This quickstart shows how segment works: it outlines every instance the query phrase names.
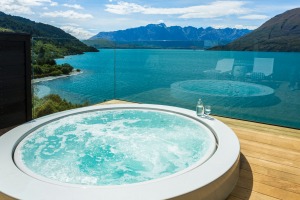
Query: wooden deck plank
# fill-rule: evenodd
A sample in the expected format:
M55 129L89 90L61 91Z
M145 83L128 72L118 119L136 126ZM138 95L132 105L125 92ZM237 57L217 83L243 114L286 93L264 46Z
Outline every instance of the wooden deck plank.
M253 164L254 163L246 163L242 161L240 165L240 167L241 169L249 171L272 177L282 180L284 180L288 181L292 183L300 184L300 176L298 175L293 174L276 170L261 166Z
M296 129L288 129L284 127L281 127L281 130L279 127L275 126L277 128L273 128L273 126L268 125L251 122L247 122L247 124L245 127L243 122L240 121L242 120L228 119L224 120L224 118L216 117L216 118L230 126L234 128L238 128L243 129L252 133L260 133L259 137L262 133L264 135L268 135L279 136L283 138L293 138L299 140L300 138L299 133L300 135L300 131ZM254 124L249 124L249 123L253 123ZM265 126L267 127L262 127Z
M231 198L235 198L245 200L278 200L278 198L271 197L267 195L250 190L252 189L247 189L238 185L234 188L234 189L231 194L226 200L230 200Z
M299 176L300 176L300 173L298 168L291 167L289 166L283 165L280 163L276 163L276 161L271 161L261 160L261 159L248 156L246 156L248 161L248 162L264 167L276 170L283 172L285 172Z
M242 176L239 177L240 181L238 182L238 186L246 188L251 188L251 190L268 196L280 199L295 200L296 200L300 199L300 194L292 192L265 184L258 182L255 180L250 180Z
M242 139L261 143L275 146L288 149L289 150L293 150L299 152L300 150L300 140L299 138L295 138L283 135L284 136L277 135L273 135L268 133L256 131L251 130L239 127L232 127L233 131L237 134L238 137Z
M283 158L290 160L300 161L300 152L295 151L277 147L275 146L264 144L258 142L248 141L250 140L239 139L241 146L241 148L253 151L270 155L278 157Z
M257 158L263 160L272 162L281 163L283 165L292 166L290 167L298 168L300 174L300 162L298 161L287 159L270 155L257 152L245 149L246 148L242 148L242 150L243 154L250 157ZM296 168L295 170L297 170Z
M238 127L242 127L251 130L256 131L256 130L260 132L270 133L273 135L283 135L296 138L300 138L300 131L299 129L295 129L284 127L276 126L265 124L253 122L245 121L237 119L226 118L224 117L214 116L221 121L222 121L228 125L233 127L237 126Z
M295 183L293 183L287 180L283 180L278 178L273 178L275 177L268 176L253 172L241 169L240 173L240 177L242 177L252 181L255 180L255 182L257 182L274 187L285 190L291 192L295 193L300 194L300 185Z
M14 198L8 196L0 192L0 200L14 200Z
M231 196L225 199L228 200L244 200L242 199L237 197Z

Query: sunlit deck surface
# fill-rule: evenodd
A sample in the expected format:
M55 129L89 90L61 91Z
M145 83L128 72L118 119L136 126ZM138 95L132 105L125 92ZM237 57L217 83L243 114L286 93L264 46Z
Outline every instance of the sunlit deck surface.
M239 181L231 194L226 200L274 200L278 199L291 200L296 200L300 199L300 130L287 128L256 123L239 120L220 117L215 117L232 128L239 138L241 146L241 160ZM115 100L102 103L105 104L130 103L128 102ZM0 200L12 199L0 194Z

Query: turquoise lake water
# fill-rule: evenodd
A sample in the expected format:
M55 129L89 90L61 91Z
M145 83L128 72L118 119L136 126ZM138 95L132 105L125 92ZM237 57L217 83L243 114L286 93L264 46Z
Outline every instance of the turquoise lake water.
M172 83L179 81L203 79L203 71L210 69L214 69L218 60L226 58L234 58L234 66L242 65L250 72L253 66L253 61L255 57L270 58L274 58L273 78L276 80L283 80L288 81L295 67L300 67L300 53L285 53L263 52L239 52L217 51L179 50L126 49L104 49L99 52L87 53L80 55L68 56L62 59L56 59L57 64L68 63L77 68L81 69L83 73L78 75L35 84L35 89L36 93L39 97L49 94L57 94L70 101L76 103L87 101L92 104L115 98L120 98L159 88L169 88Z

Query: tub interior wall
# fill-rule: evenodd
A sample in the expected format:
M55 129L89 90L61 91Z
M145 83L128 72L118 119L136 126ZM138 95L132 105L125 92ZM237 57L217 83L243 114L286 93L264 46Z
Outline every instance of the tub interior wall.
M204 162L216 151L217 141L213 132L203 123L199 123L195 118L161 110L145 109L122 109L118 109L87 112L67 116L45 123L27 134L20 142L15 150L14 157L17 166L26 173L39 179L56 183L98 185L130 184L170 176L180 171L187 171ZM104 173L96 172L100 167ZM116 166L124 166L123 170ZM77 142L77 140L83 141L83 144ZM177 159L183 156L187 159ZM73 147L79 145L79 149ZM197 148L198 154L194 153ZM81 177L78 181L76 177Z

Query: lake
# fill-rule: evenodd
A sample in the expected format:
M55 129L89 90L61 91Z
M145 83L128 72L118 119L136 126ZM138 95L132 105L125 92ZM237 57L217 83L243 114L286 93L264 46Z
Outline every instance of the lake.
M158 88L168 88L173 83L178 81L204 78L202 72L209 69L214 69L218 60L225 58L235 58L234 65L243 65L250 71L253 64L254 57L260 57L275 58L274 67L274 78L278 80L284 80L289 78L290 67L295 65L299 66L300 53L243 52L213 51L183 50L127 49L105 49L98 52L86 53L81 55L68 56L64 58L55 60L59 64L68 63L77 68L83 70L82 74L35 84L38 91L36 94L41 97L47 94L58 94L69 101L76 103L87 101L93 104L109 99L122 97Z
M223 83L219 81L217 85L231 85L231 81L237 81L252 84L257 84L259 88L263 88L268 87L272 94L263 98L240 98L248 101L235 101L235 98L223 98L219 96L211 96L205 103L213 105L213 109L212 113L219 115L293 127L299 127L300 115L298 115L300 108L300 90L291 90L289 86L293 79L300 82L300 53L274 52L245 52L223 51L180 50L166 49L101 49L100 52L87 53L80 55L75 55L56 60L57 64L69 63L77 69L81 69L83 73L77 75L43 82L35 83L34 88L35 94L40 97L50 94L58 94L65 99L74 103L88 102L94 104L113 99L119 99L136 102L162 104L184 107L193 110L196 104L196 100L190 98L198 94L190 93L186 93L189 98L179 97L172 91L171 86L178 82L198 80L231 80ZM256 80L233 77L207 76L206 71L215 69L218 61L224 59L234 59L233 68L233 75L237 69L242 69L243 75L247 73L252 72L255 58L269 58L273 60L271 72L273 71L272 77L265 80ZM228 105L223 104L229 101ZM265 87L259 87L260 84Z

